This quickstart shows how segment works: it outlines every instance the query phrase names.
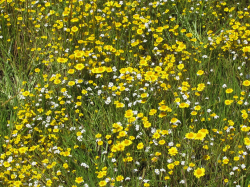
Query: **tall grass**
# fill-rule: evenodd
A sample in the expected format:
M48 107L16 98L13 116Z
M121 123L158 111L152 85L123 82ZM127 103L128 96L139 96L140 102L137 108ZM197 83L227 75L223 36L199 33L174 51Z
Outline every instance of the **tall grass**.
M84 186L235 186L250 186L249 151L250 146L249 131L249 55L250 51L249 40L249 7L246 1L195 1L191 0L157 1L142 0L138 1L90 1L84 0L34 1L0 0L0 132L1 141L0 182L1 186L63 186L67 187Z

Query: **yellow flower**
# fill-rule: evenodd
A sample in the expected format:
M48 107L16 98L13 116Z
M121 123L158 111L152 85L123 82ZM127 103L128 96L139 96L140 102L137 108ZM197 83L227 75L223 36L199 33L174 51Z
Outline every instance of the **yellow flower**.
M225 158L224 160L223 158L223 163L226 164L230 163L229 162L229 159Z
M52 184L52 181L51 180L47 180L47 181L46 185L49 186L53 185Z
M21 181L15 181L14 184L15 187L19 187L22 183Z
M151 123L147 121L142 124L144 124L144 128L148 128L151 127Z
M68 72L70 74L74 74L75 69L74 71L74 69L69 69Z
M205 160L209 160L210 158L210 156L208 155L204 155L203 158Z
M228 105L232 105L230 104L234 101L232 100L225 100L225 104Z
M205 138L206 134L201 132L198 132L195 137L194 139L199 140L203 140Z
M174 170L175 164L172 163L167 165L168 169L172 170L173 168Z
M75 68L78 70L82 70L85 66L81 63L77 64L76 63Z
M172 155L170 156L175 156L178 152L177 148L175 147L173 147L168 150L168 154Z
M189 165L191 167L195 167L195 164L191 162Z
M143 149L144 146L142 142L137 145L137 149Z
M103 141L99 141L97 142L99 146L103 145Z
M204 71L200 70L197 72L197 75L203 75L204 73Z
M157 132L155 132L152 137L152 138L156 139L160 138L160 134Z
M75 51L74 54L75 58L80 58L84 55L83 51Z
M126 111L124 116L126 117L124 118L129 118L133 117L133 111L132 110L128 110Z
M111 135L106 135L105 137L107 140L111 138Z
M36 73L39 73L40 71L39 67L38 69L37 67L35 70Z
M21 130L23 127L23 125L17 125L15 126L17 130Z
M181 33L187 32L186 31L186 29L181 29Z
M233 91L233 89L232 88L228 88L226 91L226 93L232 93Z
M142 33L143 35L143 30L142 29L138 29L137 32L137 34L141 35Z
M143 93L142 95L141 93L141 98L145 98L148 97L148 93Z
M8 168L6 167L10 167L10 163L9 162L5 162L3 163L4 167Z
M184 64L180 64L176 67L180 70L182 70L184 68Z
M250 145L250 139L248 138L244 138L244 144L248 146Z
M197 112L196 111L192 111L191 114L192 115L197 115Z
M116 177L116 181L121 181L125 178L121 175L120 175Z
M49 7L50 5L50 3L48 1L46 4L45 2L45 7Z
M94 136L97 138L101 138L103 136L99 133Z
M68 168L68 164L66 163L64 163L63 166L66 170Z
M169 176L165 176L164 178L165 180L169 180L171 178Z
M194 139L196 135L195 133L191 132L189 133L188 133L184 136L188 139Z
M157 111L156 109L150 109L149 114L149 115L153 115L158 112Z
M73 32L77 32L78 30L79 29L75 26L71 28L72 33Z
M180 103L179 106L179 108L184 108L188 105L185 103Z
M19 152L22 154L26 152L28 149L27 147L21 147L20 149L19 147Z
M247 119L248 118L248 114L247 113L243 113L242 116L243 119Z
M164 39L160 37L159 36L156 40L157 43L161 43L163 40Z
M26 91L21 94L26 97L27 96L31 93L28 91Z
M234 161L237 161L241 158L237 156L235 158L234 156Z
M165 140L160 140L159 143L160 145L164 145L165 144Z
M201 129L197 132L203 132L201 133L209 134L209 131L206 129Z
M124 146L128 146L132 144L132 141L127 139L125 139L125 140L121 142Z
M198 169L194 170L194 173L195 177L199 178L205 175L205 169L203 168L196 168Z
M65 63L69 60L66 58L59 58L58 57L57 62L61 63Z
M81 177L77 177L75 180L76 183L80 184L80 183L84 182L83 178Z
M198 105L194 107L194 110L198 111L202 108Z
M176 118L172 118L170 122L171 123L175 123L179 120Z
M69 80L68 85L71 86L75 85L75 82L74 81L70 81Z
M243 80L243 85L246 86L250 86L250 81L249 80L245 80L244 82Z
M245 52L250 52L250 46L245 46L247 47L243 47L242 50L245 54Z
M100 187L106 186L107 182L104 180L102 181L100 181L99 184Z
M61 82L61 80L59 79L55 79L54 82L54 84L60 84Z

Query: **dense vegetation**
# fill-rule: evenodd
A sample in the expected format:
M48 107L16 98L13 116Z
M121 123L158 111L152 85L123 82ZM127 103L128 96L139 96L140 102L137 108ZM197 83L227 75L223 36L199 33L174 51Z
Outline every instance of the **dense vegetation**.
M141 0L136 1L74 0L31 1L27 0L0 0L0 156L0 186L18 187L23 186L51 186L55 187L98 186L195 186L235 186L239 187L250 186L250 171L249 104L250 70L249 66L250 40L249 6L246 0L238 1L222 0L161 0L157 1Z

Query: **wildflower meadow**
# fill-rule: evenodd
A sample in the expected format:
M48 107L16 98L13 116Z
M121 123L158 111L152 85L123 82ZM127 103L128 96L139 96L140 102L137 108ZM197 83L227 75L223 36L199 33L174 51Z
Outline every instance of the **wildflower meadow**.
M165 187L223 187L250 187L250 90L250 19L249 15L250 5L248 0L161 0L157 1L145 0L36 0L0 0L0 186L7 187Z

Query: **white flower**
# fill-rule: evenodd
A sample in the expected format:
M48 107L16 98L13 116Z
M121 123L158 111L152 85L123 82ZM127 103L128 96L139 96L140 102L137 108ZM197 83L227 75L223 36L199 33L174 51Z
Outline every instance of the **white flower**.
M166 170L162 168L162 169L159 170L162 172L166 172Z
M136 132L137 131L139 131L139 127L141 126L137 125L135 127Z
M32 162L32 166L35 166L37 163L38 162Z
M187 169L188 172L192 170L191 166L190 168L189 166Z
M185 183L185 180L181 180L180 183L183 184Z
M228 86L225 84L223 84L222 87L225 88Z
M150 181L151 180L145 179L144 178L143 182L146 183Z
M215 115L217 116L214 116L215 119L219 118L219 116Z
M167 161L168 163L172 163L174 161L172 159L168 159Z
M174 145L174 143L172 142L170 142L169 141L168 146L170 146L170 147Z
M81 163L81 167L82 166L86 168L89 168L89 166L85 163Z
M235 166L234 168L233 166L233 171L237 170L239 168Z
M158 176L160 173L159 169L155 169L155 172Z

